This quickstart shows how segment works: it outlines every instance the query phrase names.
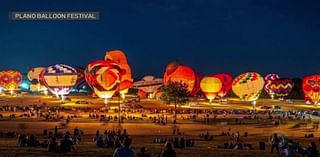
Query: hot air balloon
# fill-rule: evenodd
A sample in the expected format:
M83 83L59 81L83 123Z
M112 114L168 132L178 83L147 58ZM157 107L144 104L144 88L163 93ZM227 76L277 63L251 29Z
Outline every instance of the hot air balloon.
M272 99L274 98L274 94L276 94L272 91L271 86L272 82L280 78L279 75L275 74L269 74L264 77L265 83L264 89L266 92L266 93L270 95Z
M218 78L214 76L206 76L204 77L203 77L200 83L200 87L202 91L206 97L210 102L216 97L223 87L223 85L222 81Z
M240 75L235 78L232 84L232 89L235 94L241 99L239 100L250 101L254 101L258 99L263 89L264 85L264 81L263 77L259 74L255 72L248 72Z
M304 91L305 99L306 103L310 104L312 103L316 104L320 103L320 75L312 75L304 77L302 85L303 93Z
M42 72L40 76L40 82L46 86L49 90L52 93L58 97L61 96L63 100L63 96L68 94L70 93L78 78L78 75L76 69L68 65L62 64L57 64L47 68L43 71Z
M123 95L127 93L129 88L131 88L133 83L131 73L131 69L128 63L127 58L124 52L120 50L113 50L111 51L107 51L105 56L105 60L109 60L114 62L120 66L124 71L121 77L121 85L122 87L120 93Z
M112 61L108 60L105 61L95 61L89 64L86 69L85 72L85 77L87 82L93 90L98 97L105 99L105 103L107 104L107 99L112 97L117 91L128 88L129 87L125 85L127 84L121 85L121 78L125 71L116 63Z
M27 75L27 77L31 83L30 86L30 91L36 92L45 91L48 89L43 85L40 82L40 76L41 72L45 70L47 68L43 67L36 67L31 69L30 69Z
M163 79L159 78L155 78L154 76L144 76L142 80L134 82L133 84L133 88L135 88L141 90L145 92L152 98L154 96L153 93L159 89L163 84Z
M188 87L189 92L194 96L195 95L199 92L200 88L200 78L193 70L193 69L187 66L181 65L175 61L171 63L166 67L166 69L163 79L163 83L164 85L168 85L171 82L180 82L185 83Z
M273 93L278 97L282 98L288 96L291 92L293 88L294 84L294 82L292 80L283 78L278 79L273 81L272 82L270 86Z
M213 76L219 78L222 83L222 87L220 91L219 91L217 95L219 98L223 98L230 90L232 86L232 83L233 79L231 75L226 73L222 73L220 74L216 74Z
M19 89L18 87L22 80L22 74L19 72L15 70L2 70L4 71L0 71L0 86L5 90L9 90L13 95L13 91Z

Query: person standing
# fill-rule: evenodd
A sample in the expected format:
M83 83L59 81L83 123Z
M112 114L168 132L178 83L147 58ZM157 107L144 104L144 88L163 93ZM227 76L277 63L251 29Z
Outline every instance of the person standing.
M278 154L279 152L279 146L280 140L277 135L277 133L274 133L273 136L270 137L270 140L272 144L271 151L272 154L274 149L275 147Z

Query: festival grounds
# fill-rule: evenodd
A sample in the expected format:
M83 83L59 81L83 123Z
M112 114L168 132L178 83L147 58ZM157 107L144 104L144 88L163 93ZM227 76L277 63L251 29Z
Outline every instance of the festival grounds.
M244 111L252 110L252 106L250 103L238 101L237 99L229 98L228 104L221 104L218 102L209 103L205 100L195 100L190 103L199 105L187 105L177 108L180 110L185 110L190 109L199 112L196 119L190 119L190 114L182 113L178 114L177 124L172 124L172 119L173 115L169 113L154 113L155 110L165 110L172 109L173 105L165 105L160 101L152 99L143 99L138 103L144 108L134 109L121 108L125 116L134 115L143 119L133 120L124 120L120 125L117 120L103 121L87 117L93 111L105 106L102 99L76 95L70 96L71 101L62 104L60 100L50 97L35 95L13 96L6 96L2 95L0 98L0 106L27 106L33 104L41 104L50 107L56 106L63 107L68 110L59 111L61 115L77 115L78 118L74 118L67 124L63 121L47 121L42 118L32 118L18 117L14 119L7 118L10 114L21 115L22 112L1 111L3 118L0 122L0 131L5 133L12 131L19 133L34 134L41 140L48 138L43 133L43 129L54 130L55 126L59 126L59 132L71 131L77 127L84 132L83 138L80 144L75 146L77 151L66 154L48 153L47 148L35 147L17 147L17 138L11 137L0 137L0 156L97 156L112 156L114 149L110 148L97 148L93 141L93 137L98 129L102 134L104 130L109 130L126 129L133 140L133 148L137 151L144 145L152 156L159 156L165 144L153 142L154 138L172 138L179 135L173 135L173 128L177 128L182 132L187 139L195 139L195 146L182 149L176 149L177 155L182 157L205 156L230 156L247 157L255 156L259 157L270 156L280 156L274 153L271 155L269 138L273 133L277 133L282 136L287 136L288 138L298 142L302 146L307 146L311 141L315 141L319 149L320 144L319 141L320 133L313 129L313 122L318 120L319 118L313 115L311 120L281 120L279 126L273 126L273 121L264 117L267 106L272 108L272 105L280 105L282 111L295 110L314 111L320 108L314 105L306 105L303 100L295 100L291 103L285 101L266 99L259 99L256 105L257 112L261 119L242 119L248 114L214 114L218 116L214 119L212 114L207 119L201 111L220 110L218 111L229 110ZM230 139L226 136L220 136L221 132L227 132L230 128L232 132L240 131L241 140L252 145L253 150L233 150L218 148ZM165 125L154 123L148 118L159 115L167 115L168 121ZM213 136L213 140L206 141L199 137L200 134L207 132ZM119 102L117 98L110 100L108 106L112 108L118 108ZM266 144L266 150L259 150L258 142L263 140ZM90 104L75 104L80 100L84 100L90 102ZM117 113L110 111L106 113L99 112L99 114L112 115L117 115ZM304 138L305 134L310 134L314 134L314 138ZM241 119L242 124L234 122L236 118ZM248 132L248 137L243 136L244 132ZM141 112L145 114L146 118L141 116ZM141 111L133 113L134 110Z

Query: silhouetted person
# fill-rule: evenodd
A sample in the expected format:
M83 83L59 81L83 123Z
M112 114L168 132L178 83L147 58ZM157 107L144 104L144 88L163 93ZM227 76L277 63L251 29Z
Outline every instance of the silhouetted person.
M57 142L55 137L52 137L49 142L48 148L48 152L57 152Z
M145 147L141 147L140 150L141 151L137 153L137 157L151 157L151 155L147 153L146 148Z
M123 147L122 147L115 149L115 151L113 157L136 157L136 154L134 150L130 148L130 147L132 140L128 138L127 138L124 140Z
M176 157L176 153L174 149L173 148L172 143L168 142L165 144L165 150L162 152L161 157Z
M308 148L307 149L307 156L310 157L318 157L318 152L317 147L315 143L316 142L311 142Z
M279 146L280 140L277 135L277 133L274 133L272 137L270 138L272 145L271 150L271 152L272 154L275 147L278 154L279 152Z
M72 152L70 151L75 150L73 146L73 143L69 135L65 135L63 139L61 140L60 145L60 152L65 153Z

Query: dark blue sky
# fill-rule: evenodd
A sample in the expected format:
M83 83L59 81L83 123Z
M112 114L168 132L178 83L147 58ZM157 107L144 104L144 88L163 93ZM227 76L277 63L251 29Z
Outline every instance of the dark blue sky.
M167 63L172 60L177 58L183 63L192 67L200 74L212 74L220 72L228 72L234 75L247 71L257 71L263 74L275 72L284 77L301 77L308 74L319 73L320 69L320 2L316 0L0 0L0 69L16 69L26 72L28 67L39 66L47 66L57 63L63 63L75 66L85 66L92 61L103 58L106 50L121 49L126 52L133 71L133 75L139 77L149 74L161 76ZM100 11L101 17L100 21L10 21L8 17L10 11Z

